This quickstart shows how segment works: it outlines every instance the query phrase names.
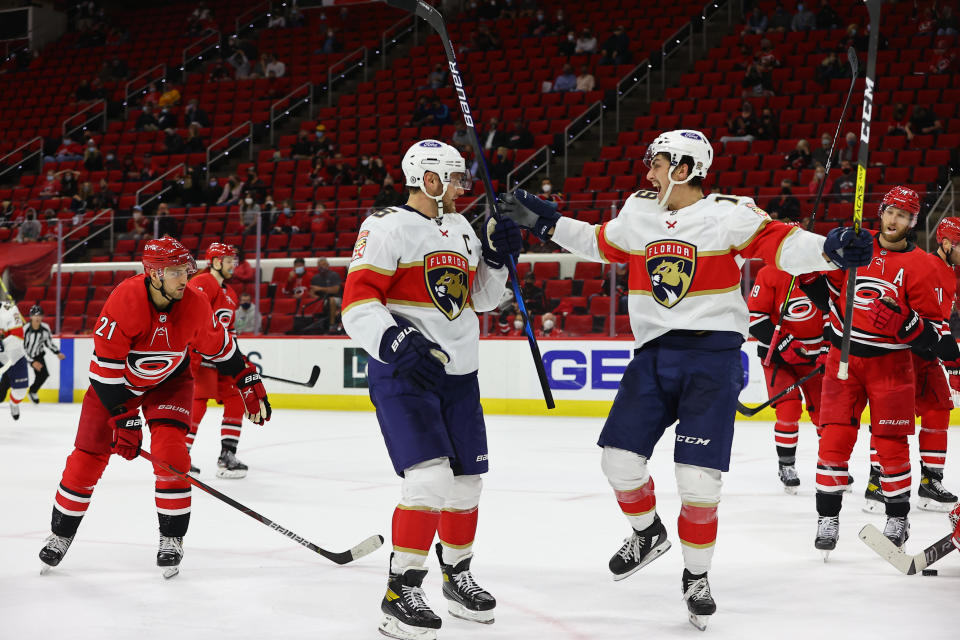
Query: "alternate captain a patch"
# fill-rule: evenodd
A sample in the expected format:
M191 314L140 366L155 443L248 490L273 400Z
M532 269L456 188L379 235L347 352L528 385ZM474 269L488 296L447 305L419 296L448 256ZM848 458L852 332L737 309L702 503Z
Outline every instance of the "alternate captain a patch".
M468 303L470 282L469 275L469 263L467 259L458 253L449 251L432 252L424 256L424 273L427 289L432 300L437 308L447 316L449 320L454 320L459 316Z
M696 247L689 243L672 240L662 240L653 242L647 245L645 251L646 268L651 282L651 290L653 298L664 307L671 308L684 298L690 288L696 268Z

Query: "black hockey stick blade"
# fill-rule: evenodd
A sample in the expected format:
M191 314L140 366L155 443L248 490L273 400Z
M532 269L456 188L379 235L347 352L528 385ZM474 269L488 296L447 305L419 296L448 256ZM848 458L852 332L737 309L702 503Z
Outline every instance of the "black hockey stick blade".
M791 385L787 387L773 397L768 399L766 402L756 407L748 407L738 402L737 405L737 412L748 417L755 415L759 412L786 395L792 392L798 387L815 376L824 373L824 366L822 365L816 368L807 375Z
M261 378L283 382L289 384L307 387L311 388L314 387L318 380L321 370L319 366L314 365L312 369L311 374L307 382L300 382L279 377L270 376L261 372Z
M859 536L864 543L901 572L907 575L914 575L932 564L955 549L951 540L952 534L947 535L924 549L921 553L910 555L897 547L888 539L873 524L868 524L861 529Z
M436 9L422 0L384 0L388 5L414 14L426 21L440 37L447 58L450 73L458 98L458 102L464 122L472 133L471 144L478 163L478 169L492 215L499 221L500 214L487 163L474 121L465 87L461 77L452 43L449 37L442 14ZM525 324L525 332L546 405L549 410L555 408L555 402L550 388L538 343L533 331L533 326L523 299L519 278L513 256L509 256L506 265L509 271L513 294Z
M373 535L346 551L340 552L332 552L324 549L274 522L230 497L211 487L164 461L157 459L148 451L141 449L140 456L160 467L174 474L205 492L258 521L268 527L277 531L286 537L336 563L341 565L346 564L371 553L380 547L385 539L379 535Z

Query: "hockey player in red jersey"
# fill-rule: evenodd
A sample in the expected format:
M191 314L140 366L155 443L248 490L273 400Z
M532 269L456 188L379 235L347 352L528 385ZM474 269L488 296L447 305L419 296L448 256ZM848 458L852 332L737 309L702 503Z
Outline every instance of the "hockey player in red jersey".
M54 503L50 535L41 551L42 573L59 564L71 544L92 497L93 491L113 452L130 461L139 456L142 440L142 414L150 430L152 455L184 472L190 467L185 439L189 428L194 388L188 354L191 347L210 358L222 372L235 378L248 420L261 424L270 418L271 409L258 373L244 361L231 334L213 317L208 300L187 286L188 275L197 269L193 258L183 245L169 236L146 243L143 256L144 275L130 277L116 287L104 305L94 331L94 353L90 366L90 386L84 396L74 450L68 457ZM157 563L166 579L177 574L183 551L183 539L189 524L191 500L190 483L155 465L156 497L160 537Z
M217 462L217 478L244 478L249 467L235 457L241 433L244 407L232 377L218 372L213 362L207 361L195 349L191 356L191 366L196 385L191 420L191 427L187 439L188 451L192 448L196 434L207 408L207 401L212 398L225 407L221 426L221 452ZM237 307L238 295L228 283L237 264L237 249L232 245L214 242L208 248L205 254L209 269L190 279L188 286L205 296L210 302L215 317L235 339L234 317ZM191 473L199 473L199 469L191 461Z
M811 373L817 366L817 358L827 347L822 335L827 317L802 291L799 286L795 286L789 301L769 366L763 366L769 397L773 397ZM815 375L792 392L773 404L776 414L775 432L774 436L779 466L779 477L787 493L796 494L800 481L795 467L797 446L799 437L799 420L802 414L801 393L811 420L819 431L819 415L821 375ZM750 313L750 334L759 341L757 352L761 362L765 361L776 326L781 323L780 313L792 279L790 275L767 264L760 269L747 302Z
M953 527L953 533L951 539L952 544L960 551L960 505L957 505L948 515L950 522Z
M818 522L815 546L827 558L838 540L842 492L848 481L848 463L858 432L861 414L869 400L872 433L881 472L879 483L884 496L887 523L883 534L900 547L909 535L908 513L911 476L907 436L914 432L914 371L911 350L926 359L934 359L939 342L940 306L935 294L927 256L906 238L919 210L919 199L914 191L897 186L885 196L880 207L880 231L876 234L872 263L857 270L854 309L846 309L846 279L827 274L827 282L835 294L831 302L831 347L826 362L820 412L822 428L816 477ZM848 380L837 378L843 320L847 312L853 314Z

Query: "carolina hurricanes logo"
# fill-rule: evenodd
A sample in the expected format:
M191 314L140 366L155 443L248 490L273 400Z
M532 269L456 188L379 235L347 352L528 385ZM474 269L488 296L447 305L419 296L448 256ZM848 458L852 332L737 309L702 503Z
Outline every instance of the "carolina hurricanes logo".
M646 267L651 283L651 290L653 298L664 307L670 308L678 303L688 293L696 268L696 246L685 242L666 240L649 243L645 248Z
M469 297L469 263L466 258L457 253L449 251L441 251L428 254L424 257L424 273L426 286L432 300L438 309L451 320L456 319L467 305Z
M806 297L792 298L787 306L785 320L794 321L798 322L812 319L821 314L815 305Z
M148 352L138 351L130 351L127 357L127 367L132 374L145 381L152 382L161 381L176 369L183 360L185 352L164 352L152 351Z
M229 327L231 321L234 313L232 309L226 308L222 308L216 310L214 314L218 322L224 327Z
M898 297L898 290L896 286L882 279L862 276L858 276L855 290L854 301L854 305L855 309L868 310L870 305L876 300L886 296L894 298Z

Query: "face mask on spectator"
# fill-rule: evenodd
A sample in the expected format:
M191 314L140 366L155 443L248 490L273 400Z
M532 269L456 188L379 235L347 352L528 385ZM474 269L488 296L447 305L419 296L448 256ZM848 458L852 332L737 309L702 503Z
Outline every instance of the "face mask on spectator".
M370 163L368 159L363 159L362 158L361 163L364 166L368 166L369 164Z
M524 327L524 323L522 319L515 319L513 323L515 329L519 330L523 328Z
M250 205L254 204L253 203L253 199L248 197L248 198L245 199L245 204Z
M305 267L301 266L294 267L294 271L296 275L303 275L305 271Z
M113 161L115 158L114 154L110 153L108 153L106 157L107 160L109 161Z
M549 319L543 321L543 328L546 332L547 331L551 330L554 326L554 321Z
M54 179L54 174L50 173L48 173L46 177L47 180L49 181L53 181Z
M552 189L552 185L550 184L546 184L542 185L542 192L546 193L550 193Z
M292 212L291 211L290 207L284 207L283 212L288 215Z
M239 305L245 310L248 310L252 305L252 303L250 302L243 302Z

